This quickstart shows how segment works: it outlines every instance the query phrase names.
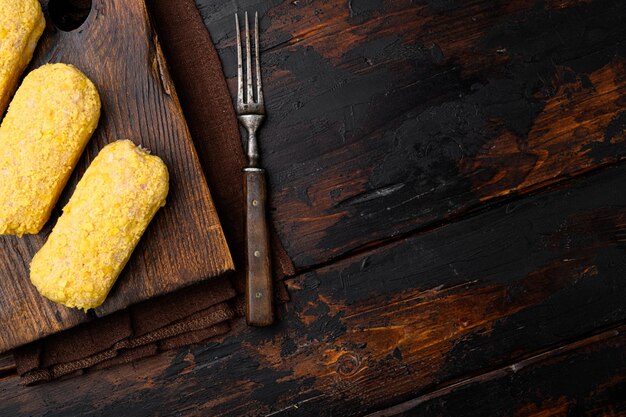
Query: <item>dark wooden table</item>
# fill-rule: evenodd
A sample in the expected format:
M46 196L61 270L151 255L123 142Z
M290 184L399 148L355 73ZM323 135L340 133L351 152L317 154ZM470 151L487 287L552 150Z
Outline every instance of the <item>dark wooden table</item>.
M197 0L219 51L232 87L235 73L233 14L236 6L262 12L264 63L269 120L262 134L262 153L270 174L272 218L300 273L287 282L293 301L280 309L281 320L271 329L248 329L240 321L221 344L187 347L136 363L30 388L21 387L8 357L0 361L0 414L9 416L280 415L406 415L435 416L626 415L626 91L626 6L621 0L353 0L349 1Z

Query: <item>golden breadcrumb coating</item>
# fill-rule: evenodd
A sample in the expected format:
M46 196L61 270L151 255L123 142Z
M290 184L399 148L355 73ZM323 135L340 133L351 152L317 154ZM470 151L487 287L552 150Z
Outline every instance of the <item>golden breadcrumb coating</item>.
M167 168L161 159L134 145L131 141L123 140L110 144L103 148L88 168L45 244L32 260L30 278L41 294L51 300L65 305L85 309L94 308L102 304L151 220L160 207L164 206L169 187L169 177Z
M18 90L0 127L0 234L13 234L18 235L38 233L46 223L54 206L81 154L97 125L100 114L100 100L96 87L85 75L73 66L62 64L47 64L33 71L26 77Z
M3 114L16 87L20 76L31 60L38 41L45 28L45 19L40 4L38 0L0 0L0 116Z

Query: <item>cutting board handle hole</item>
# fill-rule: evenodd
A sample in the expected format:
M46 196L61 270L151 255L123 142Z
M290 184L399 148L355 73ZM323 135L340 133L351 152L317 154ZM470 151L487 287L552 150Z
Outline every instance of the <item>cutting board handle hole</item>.
M72 31L77 29L85 22L91 11L92 7L92 0L50 0L48 4L48 10L50 18L56 27L63 31Z

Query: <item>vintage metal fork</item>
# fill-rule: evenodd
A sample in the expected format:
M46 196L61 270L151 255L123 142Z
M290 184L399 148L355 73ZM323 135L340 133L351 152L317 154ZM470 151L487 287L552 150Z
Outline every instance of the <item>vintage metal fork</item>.
M246 199L246 311L247 324L255 326L267 326L273 323L273 295L269 236L266 209L266 189L265 170L259 167L259 152L257 132L265 117L265 111L262 88L260 60L258 20L258 13L255 13L255 31L254 35L255 51L256 97L254 93L250 33L247 11L245 17L246 59L246 74L245 81L247 88L244 96L244 84L242 46L240 32L239 17L235 15L237 35L238 79L238 92L236 108L239 122L247 130L248 136L247 147L248 167L244 168L244 192Z

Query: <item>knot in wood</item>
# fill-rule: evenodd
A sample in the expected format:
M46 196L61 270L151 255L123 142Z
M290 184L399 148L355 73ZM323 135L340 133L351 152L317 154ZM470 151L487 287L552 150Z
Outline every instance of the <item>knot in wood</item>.
M340 375L345 376L353 375L360 367L361 362L360 357L356 354L352 352L349 352L344 354L339 357L336 363L337 367L337 371Z

